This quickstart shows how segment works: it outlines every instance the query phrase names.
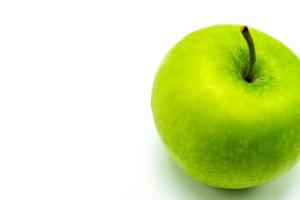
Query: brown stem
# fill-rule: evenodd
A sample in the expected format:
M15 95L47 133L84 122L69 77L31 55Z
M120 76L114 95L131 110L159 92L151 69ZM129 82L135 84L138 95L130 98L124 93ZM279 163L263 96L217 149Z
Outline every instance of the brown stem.
M244 68L242 72L242 75L245 80L249 82L252 82L253 80L253 69L255 64L256 58L255 47L251 35L247 26L242 26L241 28L241 32L247 43L249 51L249 62Z

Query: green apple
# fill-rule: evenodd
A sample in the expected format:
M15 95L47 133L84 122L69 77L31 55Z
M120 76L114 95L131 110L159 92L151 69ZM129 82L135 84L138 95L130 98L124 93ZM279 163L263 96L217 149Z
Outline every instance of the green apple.
M237 25L217 25L193 32L185 37L174 46L166 56L157 72L152 91L152 109L155 123L161 138L171 156L184 171L201 182L216 187L234 189L253 187L273 180L289 170L297 163L300 153L300 62L297 56L281 42L258 30Z

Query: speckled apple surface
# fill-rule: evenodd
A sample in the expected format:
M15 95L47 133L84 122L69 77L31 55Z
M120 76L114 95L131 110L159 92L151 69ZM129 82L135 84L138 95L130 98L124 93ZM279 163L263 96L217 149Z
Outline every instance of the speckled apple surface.
M247 45L240 31L241 25L217 25L196 31L186 36L173 47L162 62L155 79L152 92L152 109L155 123L160 136L168 151L177 164L187 173L198 180L206 184L217 187L235 189L253 187L270 181L286 172L297 163L300 151L300 63L298 57L282 43L260 31L250 28L256 51L256 62L254 68L254 82L250 83L241 78L241 68L249 61L249 53Z

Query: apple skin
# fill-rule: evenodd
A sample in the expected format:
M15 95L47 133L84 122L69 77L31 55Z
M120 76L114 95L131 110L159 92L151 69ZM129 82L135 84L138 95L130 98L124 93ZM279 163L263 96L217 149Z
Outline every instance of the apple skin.
M161 64L154 82L151 101L154 120L158 131L161 138L171 156L185 172L203 183L216 187L231 189L238 189L256 186L270 181L285 173L298 162L300 151L300 62L297 56L282 43L262 32L249 27L253 39L256 51L256 62L254 68L254 82L250 83L244 80L241 75L241 68L249 61L249 52L247 44L240 31L241 25L216 25L193 32L185 37L172 48Z

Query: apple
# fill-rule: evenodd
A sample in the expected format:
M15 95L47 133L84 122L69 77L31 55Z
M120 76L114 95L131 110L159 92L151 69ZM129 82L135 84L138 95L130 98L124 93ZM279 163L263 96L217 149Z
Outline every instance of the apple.
M169 52L162 62L156 76L153 87L151 103L154 120L161 139L170 155L185 172L205 184L220 188L235 189L253 187L270 181L285 173L297 163L300 153L300 62L297 56L282 43L270 36L256 29L238 25L215 25L191 33L178 42Z

